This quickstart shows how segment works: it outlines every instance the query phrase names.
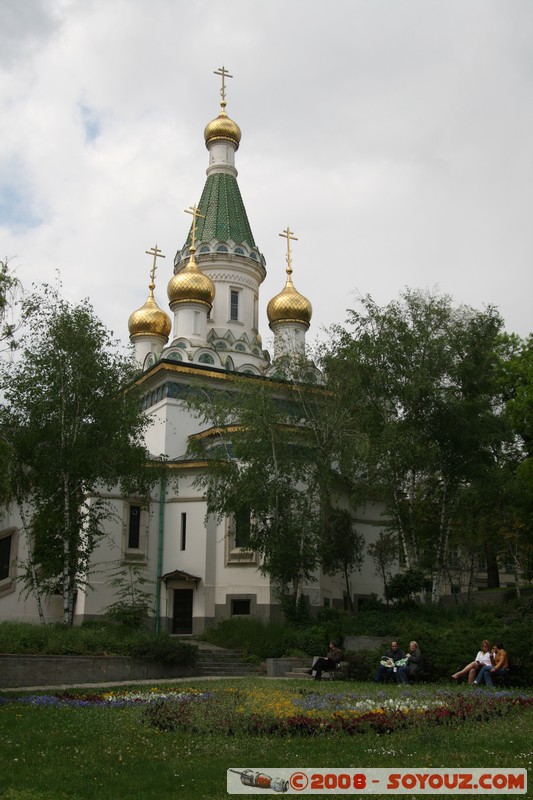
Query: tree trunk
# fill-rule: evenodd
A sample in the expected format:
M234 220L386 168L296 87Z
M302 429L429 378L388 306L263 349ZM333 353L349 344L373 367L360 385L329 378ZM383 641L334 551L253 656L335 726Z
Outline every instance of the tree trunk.
M37 605L39 617L41 624L46 624L39 585L33 555L33 543L26 519L25 513L23 507L23 501L17 497L17 502L24 532L26 541L31 580L31 590L35 598Z
M351 613L353 614L354 612L353 600L351 592L351 588L349 579L349 575L347 567L345 565L344 570L345 582L348 599L348 602Z
M453 493L449 500L449 492L446 484L444 484L439 525L439 533L437 545L436 570L434 575L431 600L432 604L436 604L440 601L442 590L442 585L445 569L452 515L455 502L455 497Z
M63 491L64 493L63 504L64 519L63 544L63 623L67 626L72 626L73 620L73 582L72 567L71 563L72 555L70 543L70 518L69 495L69 480L68 475L63 473Z
M515 580L515 586L517 600L521 598L520 573L520 565L519 560L517 555L513 555L513 563L514 571L513 569ZM518 543L516 546L518 547Z

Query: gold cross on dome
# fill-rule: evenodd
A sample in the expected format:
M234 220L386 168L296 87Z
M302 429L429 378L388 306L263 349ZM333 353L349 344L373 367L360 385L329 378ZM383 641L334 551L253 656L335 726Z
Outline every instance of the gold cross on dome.
M205 216L201 213L196 205L189 207L189 209L185 209L185 213L190 213L193 217L192 229L191 238L191 248L195 249L196 245L196 222L197 218L205 218Z
M293 233L288 226L279 236L287 239L287 253L286 257L287 265L287 273L290 275L292 272L292 263L290 243L291 240L298 241L297 237L295 237Z
M223 65L222 67L214 71L214 74L222 76L222 85L220 93L221 94L222 102L225 106L226 99L225 90L226 92L225 79L226 77L231 78L233 77L225 68Z
M151 285L150 288L155 288L155 272L157 267L156 260L159 257L165 258L166 257L158 247L156 242L155 248L153 247L149 250L144 252L149 255L153 255L153 263L150 274Z

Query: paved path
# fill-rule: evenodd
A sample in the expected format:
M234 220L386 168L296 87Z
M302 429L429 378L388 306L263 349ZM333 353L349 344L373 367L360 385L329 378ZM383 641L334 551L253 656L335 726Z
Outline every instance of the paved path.
M115 682L83 683L75 684L67 684L52 686L32 686L0 689L0 695L24 692L33 692L62 691L73 690L83 688L110 688L124 686L161 686L169 684L182 683L189 683L193 681L237 680L251 676L190 676L167 679L135 680ZM253 676L255 678L271 680L267 676L258 674Z

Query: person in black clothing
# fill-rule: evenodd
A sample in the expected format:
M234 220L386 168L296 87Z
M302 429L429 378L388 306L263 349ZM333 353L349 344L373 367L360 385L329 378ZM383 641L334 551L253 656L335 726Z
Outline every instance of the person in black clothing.
M309 674L315 673L315 680L321 680L321 675L322 671L335 669L337 664L343 659L343 652L339 648L337 642L331 641L329 644L329 651L327 656L318 658L311 669L305 670Z
M404 659L405 655L404 651L399 648L397 641L392 640L390 649L385 652L380 661L390 660L392 662L391 666L380 663L375 678L375 682L380 682L394 676L394 669L393 664L398 661Z

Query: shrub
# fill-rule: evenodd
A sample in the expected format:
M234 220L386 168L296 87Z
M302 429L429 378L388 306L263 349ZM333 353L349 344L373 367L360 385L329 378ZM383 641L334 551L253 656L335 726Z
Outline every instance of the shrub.
M137 606L133 606L117 604L109 608L106 615L114 622L127 628L133 630L141 630L144 626L147 620L147 609L145 605Z
M197 648L186 643L174 640L167 634L153 635L145 632L141 633L133 631L129 628L110 622L99 622L72 628L59 625L31 625L26 623L0 622L0 653L21 654L72 655L116 655L129 656L154 661L179 664L186 666L194 663L197 653Z
M137 640L132 646L130 652L131 656L136 658L168 664L174 664L184 666L190 666L195 663L198 651L197 647L173 639L167 634L160 634L156 636L147 636L143 639Z
M533 651L533 630L531 604L529 600L521 603L487 607L460 605L449 608L438 606L415 604L391 607L372 605L368 611L363 610L354 615L332 608L321 610L312 625L302 628L280 623L265 624L254 619L226 620L203 637L216 644L256 655L258 659L286 656L296 651L311 656L326 653L328 642L334 639L342 643L346 635L365 635L382 637L386 649L393 637L397 638L402 648L407 649L409 641L416 639L423 654L432 658L434 679L449 681L451 673L473 659L483 638L494 640L501 638L512 659L522 655L524 659L523 674L527 677L533 674L531 655ZM357 664L349 669L355 678L367 680L373 678L381 651L372 653L358 653Z

